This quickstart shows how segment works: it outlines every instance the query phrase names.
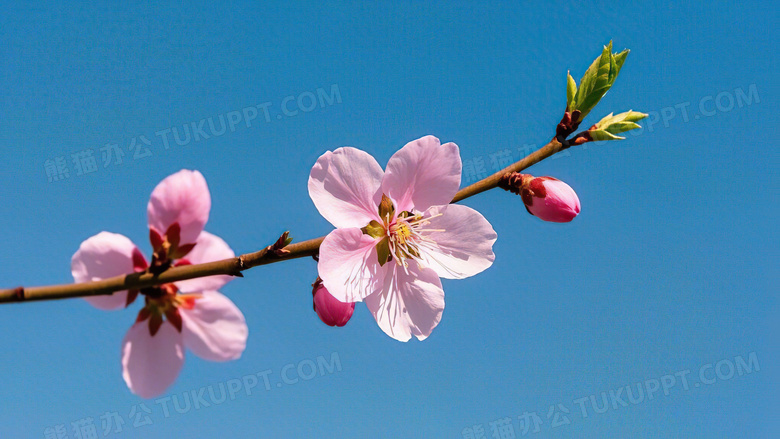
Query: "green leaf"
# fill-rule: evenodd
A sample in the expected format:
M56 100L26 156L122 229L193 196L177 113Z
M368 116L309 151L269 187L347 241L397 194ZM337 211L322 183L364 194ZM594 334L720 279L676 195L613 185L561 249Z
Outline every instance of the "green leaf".
M590 136L593 141L616 140L622 140L626 138L622 137L616 136L609 132L605 130L589 130L588 132Z
M574 106L571 110L580 109L581 105L585 98L591 92L595 85L595 81L600 63L601 57L599 55L593 62L582 76L574 101Z
M595 129L605 129L609 126L613 124L625 122L636 122L648 116L646 114L629 110L629 111L615 115L611 113L603 118L595 125Z
M570 106L570 111L579 110L581 114L577 122L582 121L587 114L592 110L609 90L617 77L624 63L629 51L625 50L616 54L612 54L612 41L608 45L603 47L602 53L590 66L586 71L580 82L579 88Z
M580 121L591 111L609 89L611 84L609 80L612 62L611 54L609 52L609 47L605 46L602 55L598 58L599 64L595 76L592 76L589 84L589 88L586 94L583 94L582 99L577 101L577 109L581 111Z
M623 116L622 120L633 122L637 122L647 117L649 115L644 113L639 112L635 112L631 110L628 111L617 116Z
M610 54L609 59L609 69L608 73L607 82L610 86L613 83L617 75L618 69L617 67L615 58L613 54Z
M617 134L642 127L634 122L629 122L618 122L612 124L605 130L613 134Z
M568 71L567 76L567 110L571 108L574 98L577 92L577 87L576 83L574 79Z
M630 50L626 49L612 57L615 59L616 70L614 74L614 79L613 77L612 82L614 82L625 61L627 57L630 52Z
M624 138L615 135L637 128L642 128L636 122L648 116L646 114L632 111L628 111L617 115L611 113L600 120L592 129L588 131L593 140L615 140Z

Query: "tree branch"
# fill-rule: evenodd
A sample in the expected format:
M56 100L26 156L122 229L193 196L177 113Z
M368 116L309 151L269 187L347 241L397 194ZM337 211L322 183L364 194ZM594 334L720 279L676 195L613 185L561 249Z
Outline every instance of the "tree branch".
M159 274L154 274L147 272L122 275L98 281L25 288L21 287L0 290L0 303L21 302L107 295L118 291L142 288L189 279L217 275L225 275L242 276L241 272L254 267L281 261L316 255L324 237L304 241L283 246L284 251L279 251L280 239L277 243L259 251L228 259L201 264L173 267ZM454 203L496 187L504 174L523 170L551 156L567 147L554 138L548 144L517 162L457 192L452 201Z

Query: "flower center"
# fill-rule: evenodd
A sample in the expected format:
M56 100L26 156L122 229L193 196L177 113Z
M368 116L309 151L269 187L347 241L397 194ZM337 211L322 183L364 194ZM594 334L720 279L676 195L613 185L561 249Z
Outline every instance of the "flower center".
M163 318L168 321L181 333L182 327L182 320L179 308L190 309L194 308L196 300L202 297L200 294L178 294L178 288L173 284L164 284L156 287L152 287L141 290L141 293L145 295L145 305L139 312L136 322L148 320L149 329L152 336L156 334L163 322Z
M420 260L420 247L432 241L421 233L428 231L422 228L429 223L421 214L413 215L408 212L402 212L392 223L386 220L385 225L389 254L388 261L394 259L397 264L406 268L408 264L407 260L411 259Z
M383 194L379 209L379 215L383 222L372 221L362 229L364 233L379 240L376 245L378 260L381 265L393 260L407 272L409 260L421 261L421 251L426 248L435 248L435 242L427 234L431 232L442 232L443 230L430 229L426 228L432 219L442 214L426 217L420 213L414 213L407 211L400 212L397 216L391 200Z
M181 228L178 222L173 222L168 228L162 236L154 227L150 227L150 240L153 250L151 271L155 273L161 273L171 266L174 260L183 258L195 247L196 243L180 243L181 232Z
M402 245L406 243L407 239L412 236L412 231L410 226L406 223L397 223L390 227L390 235L395 237L398 243Z

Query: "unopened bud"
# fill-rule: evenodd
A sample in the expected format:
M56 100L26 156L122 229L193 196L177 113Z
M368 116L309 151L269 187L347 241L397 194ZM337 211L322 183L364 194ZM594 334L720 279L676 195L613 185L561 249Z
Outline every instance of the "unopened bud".
M508 173L501 179L499 186L504 189L520 195L529 213L545 221L554 222L569 222L580 213L580 202L575 192L568 184L551 177L534 177L528 174Z
M312 283L313 303L314 310L322 321L327 325L341 327L347 324L354 313L355 303L345 303L340 301L330 294L323 284L319 276L313 285Z

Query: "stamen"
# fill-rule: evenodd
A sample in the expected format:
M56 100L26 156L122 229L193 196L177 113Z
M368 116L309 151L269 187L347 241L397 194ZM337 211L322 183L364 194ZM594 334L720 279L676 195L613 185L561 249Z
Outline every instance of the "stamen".
M431 233L444 231L444 229L426 229L425 226L429 225L431 219L443 215L439 213L429 217L425 217L421 214L417 214L412 216L399 216L395 218L395 222L391 224L389 215L386 216L385 221L386 236L388 236L388 245L391 256L395 256L395 261L398 266L403 267L404 271L408 274L409 260L414 260L421 263L421 251L424 249L435 248L435 242L429 237L424 235Z

